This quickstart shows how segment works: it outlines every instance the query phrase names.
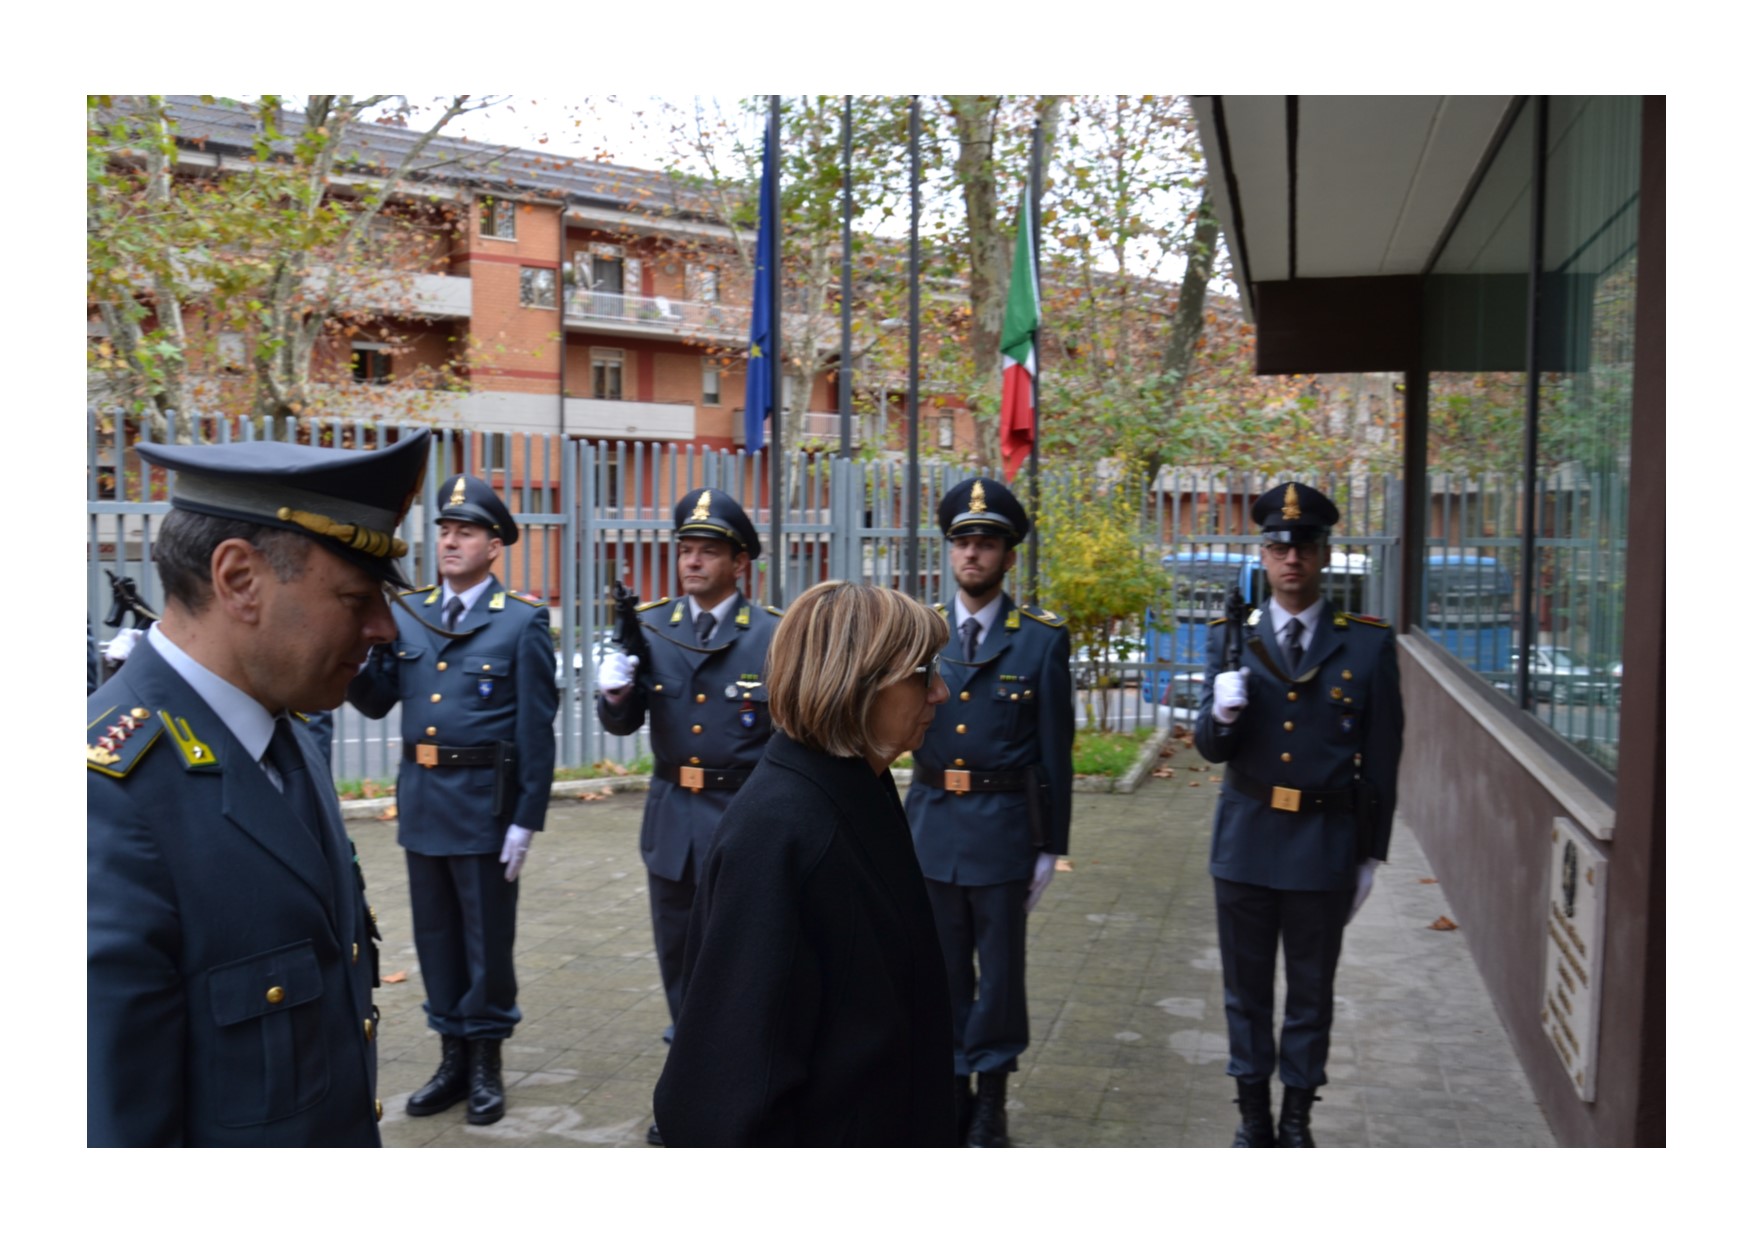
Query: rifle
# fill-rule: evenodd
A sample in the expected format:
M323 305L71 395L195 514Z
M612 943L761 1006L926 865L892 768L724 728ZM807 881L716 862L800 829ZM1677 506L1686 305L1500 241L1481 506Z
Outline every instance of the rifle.
M617 579L612 585L615 608L615 620L612 639L628 657L639 659L635 671L635 685L643 693L649 690L652 676L650 646L636 612L641 598Z
M1224 670L1231 672L1240 670L1243 647L1243 630L1249 608L1239 588L1233 584L1226 600L1225 609L1225 631Z
M119 578L107 568L105 572L110 581L112 593L112 607L103 624L112 629L144 628L161 618L138 593L131 578L123 577ZM131 615L136 622L132 624L123 623Z

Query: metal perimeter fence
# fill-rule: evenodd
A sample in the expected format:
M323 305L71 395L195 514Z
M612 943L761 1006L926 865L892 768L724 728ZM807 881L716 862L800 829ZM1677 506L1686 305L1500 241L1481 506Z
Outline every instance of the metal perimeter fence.
M930 602L946 599L945 543L936 526L937 498L973 471L961 465L921 462L913 496L917 568L909 579L909 492L905 462L791 453L786 462L777 547L773 546L766 457L687 444L576 440L559 436L436 427L424 486L400 532L411 548L405 569L415 583L435 582L438 483L456 471L482 476L495 486L518 518L522 535L494 567L506 585L549 599L556 640L557 760L564 769L634 763L648 752L644 734L620 738L603 733L594 716L597 665L612 625L611 582L620 580L648 600L673 592L672 509L677 498L696 487L723 489L747 510L764 543L746 588L759 602L787 601L818 581L839 577L898 588ZM1243 555L1256 539L1247 504L1277 480L1263 475L1169 470L1140 501L1144 548L1165 567L1162 602L1130 628L1131 654L1099 676L1087 651L1073 651L1079 722L1102 717L1112 729L1147 726L1188 708L1174 691L1196 680L1205 656L1196 643L1208 616L1173 589L1180 563ZM247 420L171 415L159 425L96 408L88 413L87 605L93 633L102 641L112 592L105 571L130 579L155 610L164 602L151 554L156 524L169 511L167 471L149 465L132 450L138 441L225 442L275 437ZM1398 480L1375 477L1311 479L1342 505L1344 538L1335 546L1372 566L1349 604L1390 617L1399 586L1394 579ZM402 748L397 713L372 721L345 706L336 712L332 765L336 780L394 780ZM365 450L393 441L413 425L337 418L305 420L287 432L307 442ZM1027 602L1024 554L1007 587ZM1044 490L1055 472L1043 467Z

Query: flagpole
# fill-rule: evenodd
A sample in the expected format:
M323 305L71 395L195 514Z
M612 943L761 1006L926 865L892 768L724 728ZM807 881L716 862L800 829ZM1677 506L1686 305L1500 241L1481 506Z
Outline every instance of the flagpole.
M1042 417L1040 391L1043 360L1041 344L1040 213L1042 186L1042 126L1038 117L1032 133L1029 180L1032 260L1036 286L1037 322L1032 343L1035 366L1031 380L1033 420L1029 462L1030 500L1029 509L1032 516L1039 516L1039 452L1042 435ZM1032 520L1029 549L1027 594L1031 603L1039 605L1039 525Z
M842 130L843 148L842 242L841 285L841 338L839 376L840 455L844 460L852 455L852 279L851 253L852 249L853 108L851 95L845 95Z
M919 96L910 96L908 137L910 201L909 263L909 356L906 497L906 593L917 600L921 594L919 541L919 353L920 299L919 276L920 160L920 113Z
M783 447L783 353L781 335L781 287L782 253L779 180L780 122L780 95L769 94L768 149L772 152L775 166L764 187L767 191L761 210L773 220L773 251L771 267L766 276L769 282L770 348L771 353L769 395L770 433L768 439L770 475L770 544L769 603L776 608L783 607L786 558L782 534L782 509L785 503Z

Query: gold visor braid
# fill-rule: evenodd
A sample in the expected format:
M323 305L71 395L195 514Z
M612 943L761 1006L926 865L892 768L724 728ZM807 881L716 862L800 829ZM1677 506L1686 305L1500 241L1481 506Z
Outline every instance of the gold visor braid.
M398 537L358 525L341 523L321 514L281 507L276 514L279 519L296 525L315 534L333 539L352 549L377 558L399 558L407 555L407 544Z

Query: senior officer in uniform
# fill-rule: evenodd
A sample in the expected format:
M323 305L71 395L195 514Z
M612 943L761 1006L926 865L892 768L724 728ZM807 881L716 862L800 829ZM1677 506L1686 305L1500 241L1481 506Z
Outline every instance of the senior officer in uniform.
M1053 876L1055 859L1067 852L1071 812L1073 716L1069 639L1062 619L1035 607L1018 607L1001 586L1031 525L1024 507L1000 481L973 477L952 488L939 503L939 524L950 544L948 560L959 589L950 602L937 606L951 628L940 666L950 692L919 749L905 807L935 915L951 989L959 1127L969 1146L998 1147L1007 1145L1006 1084L1029 1040L1024 978L1026 917ZM971 1092L970 1075L978 1075L978 1095Z
M640 607L640 618L650 649L651 667L638 675L637 659L615 650L605 660L599 676L598 716L608 732L622 736L638 731L650 711L654 770L642 820L640 848L646 866L655 944L672 1027L681 1006L683 954L699 868L727 805L760 759L771 734L763 669L779 611L753 604L736 584L762 549L757 532L743 509L721 489L697 489L683 496L674 509L677 570L683 598L663 598ZM659 1142L655 1125L647 1138Z
M1228 1073L1237 1079L1241 1121L1232 1146L1314 1146L1309 1120L1316 1089L1325 1083L1335 975L1345 926L1369 892L1376 866L1387 857L1403 725L1394 633L1381 620L1334 610L1321 596L1321 577L1330 557L1329 532L1340 514L1328 497L1308 486L1287 482L1259 497L1251 513L1263 530L1262 561L1272 598L1247 618L1240 669L1224 671L1225 642L1213 633L1194 737L1201 755L1227 765L1214 819L1209 868L1214 879L1230 1047ZM1285 954L1287 994L1276 1056L1273 1023L1275 968L1281 945ZM1269 1083L1276 1064L1284 1087L1279 1128L1274 1134Z
M558 703L548 609L537 599L508 590L491 571L502 550L520 536L513 517L487 482L458 474L441 484L437 519L441 584L411 592L394 641L376 649L347 694L364 714L378 719L400 702L404 753L397 784L398 840L406 852L416 948L425 984L427 1023L442 1039L441 1063L432 1078L407 1101L409 1115L437 1114L467 1098L467 1124L495 1123L506 1112L500 1046L521 1019L513 961L518 882L534 833L543 829L554 772L553 722Z
M406 547L393 535L425 472L428 432L420 431L375 452L264 442L209 446L138 446L144 460L176 470L170 504L153 549L166 597L165 612L119 670L88 699L87 1141L93 1145L379 1146L375 1035L376 931L334 788L298 713L336 708L368 648L395 633L383 584L405 585L395 563Z

